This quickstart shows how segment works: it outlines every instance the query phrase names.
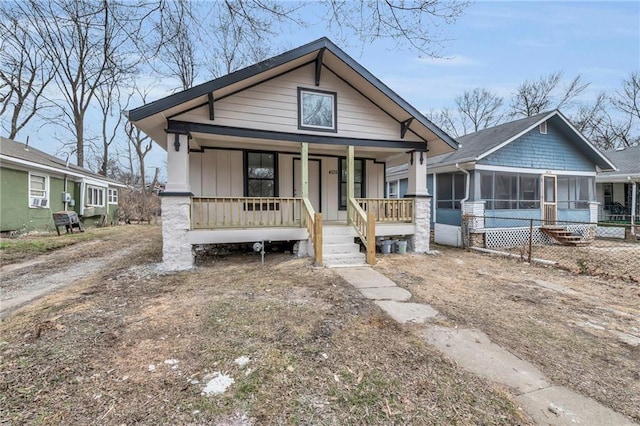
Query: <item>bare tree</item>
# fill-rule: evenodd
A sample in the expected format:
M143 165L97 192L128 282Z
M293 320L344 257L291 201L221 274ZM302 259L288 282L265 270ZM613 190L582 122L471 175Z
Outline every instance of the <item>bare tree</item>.
M123 105L121 101L121 93L120 88L123 75L118 75L110 75L98 89L98 95L96 99L101 111L101 130L98 159L99 161L98 173L108 176L112 147L117 139L123 123L124 117L120 112L128 108L128 101Z
M457 113L449 108L445 108L441 110L431 110L424 115L435 124L450 135L456 137L461 136L465 133L462 130L462 125L458 121L456 117Z
M503 103L502 98L482 88L477 88L470 91L465 91L462 95L455 98L458 112L460 114L464 133L474 132L497 124L503 117L501 110Z
M546 76L542 76L537 80L527 80L520 84L512 98L511 103L511 116L532 116L550 109L559 109L570 105L590 84L583 82L580 75L575 77L563 86L564 75L563 71L556 71Z
M0 63L0 115L4 116L8 110L10 117L5 128L9 139L14 139L17 135L46 105L44 98L45 90L54 77L56 69L56 63L51 63L46 60L45 52L46 46L39 41L33 31L21 24L21 13L14 3L6 2L0 5ZM3 127L6 125L3 119Z
M425 0L415 1L391 1L385 0L363 1L339 0L324 0L320 2L329 10L324 17L328 22L330 29L337 29L342 42L347 42L355 36L364 45L370 44L379 39L392 39L398 47L408 46L428 56L439 56L440 45L444 40L442 33L438 32L441 27L441 23L449 24L455 22L469 5L468 1Z
M629 77L623 80L621 90L617 91L612 101L613 105L620 111L633 117L633 120L637 120L640 121L640 71L635 71L630 73Z
M63 98L52 100L58 106L67 128L73 133L78 166L84 166L85 144L85 116L99 89L107 77L129 70L135 65L134 56L123 51L132 35L125 24L131 21L130 13L135 10L134 6L106 0L95 2L87 0L29 0L19 6L27 24L37 32L46 50L49 62L58 64L54 80Z

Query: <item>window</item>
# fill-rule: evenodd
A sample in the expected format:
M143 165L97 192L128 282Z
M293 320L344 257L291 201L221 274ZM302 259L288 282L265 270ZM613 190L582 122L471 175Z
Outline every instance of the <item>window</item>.
M465 197L465 178L464 174L458 173L448 173L446 174L440 174L436 175L437 203L437 208L444 209L452 209L459 210L461 209L461 205L460 201Z
M490 172L480 172L480 198L486 201L486 208L491 210L496 209L540 209L540 181L538 175L531 175L512 173Z
M557 200L558 198L558 209L588 209L593 193L593 177L558 177L557 185L558 191Z
M336 93L303 89L298 88L298 127L302 129L337 132L336 119L337 102Z
M108 203L111 204L118 204L118 190L109 188L108 191Z
M105 192L103 187L87 186L87 200L86 205L93 207L102 207L105 205L104 200L104 196Z
M364 181L364 161L356 159L354 161L354 198L365 198ZM346 210L347 200L347 160L343 157L340 162L340 184L339 189L340 203L339 210Z
M277 172L276 161L277 157L275 153L261 152L247 152L245 157L246 171L245 196L250 197L278 197L277 184Z
M393 182L390 182L388 188L388 197L391 198L399 198L398 188L399 184L398 180Z
M29 207L36 208L44 207L48 207L49 195L48 187L49 185L49 180L47 176L30 173L29 176Z

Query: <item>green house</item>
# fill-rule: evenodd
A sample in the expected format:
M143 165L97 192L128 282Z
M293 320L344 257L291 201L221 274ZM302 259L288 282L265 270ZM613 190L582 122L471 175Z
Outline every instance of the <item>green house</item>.
M60 211L75 211L81 219L83 226L89 227L115 223L117 219L118 197L118 190L126 186L29 146L6 138L0 138L0 233L17 232L50 231L54 230L53 213Z

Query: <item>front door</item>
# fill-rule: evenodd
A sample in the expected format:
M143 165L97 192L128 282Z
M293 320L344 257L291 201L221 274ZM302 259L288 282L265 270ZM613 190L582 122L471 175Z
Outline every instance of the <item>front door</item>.
M543 219L545 225L555 225L557 220L557 179L555 175L543 175Z
M321 191L320 182L320 159L308 159L308 173L309 185L308 189L309 193L309 199L316 213L317 212L322 212L321 208L320 195ZM301 172L301 160L296 158L294 161L294 174L293 178L294 184L294 197L302 197Z

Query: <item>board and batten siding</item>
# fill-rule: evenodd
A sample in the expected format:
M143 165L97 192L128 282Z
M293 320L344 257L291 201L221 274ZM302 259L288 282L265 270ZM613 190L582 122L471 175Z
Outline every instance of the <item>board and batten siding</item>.
M400 124L358 92L348 85L325 67L323 68L320 86L314 86L315 65L311 64L214 102L215 121L209 120L209 111L206 105L172 118L176 120L235 127L294 133L327 133L298 129L298 88L335 92L337 97L337 133L330 133L331 136L387 140L400 140ZM404 141L421 141L413 134L407 131Z
M582 153L580 149L567 139L557 127L548 122L547 134L541 134L538 127L533 129L524 135L481 160L477 164L539 169L542 170L595 171L595 165Z
M196 196L211 196L242 197L244 193L243 153L241 151L225 150L204 150L204 152L191 152L189 155L189 166L191 192Z

